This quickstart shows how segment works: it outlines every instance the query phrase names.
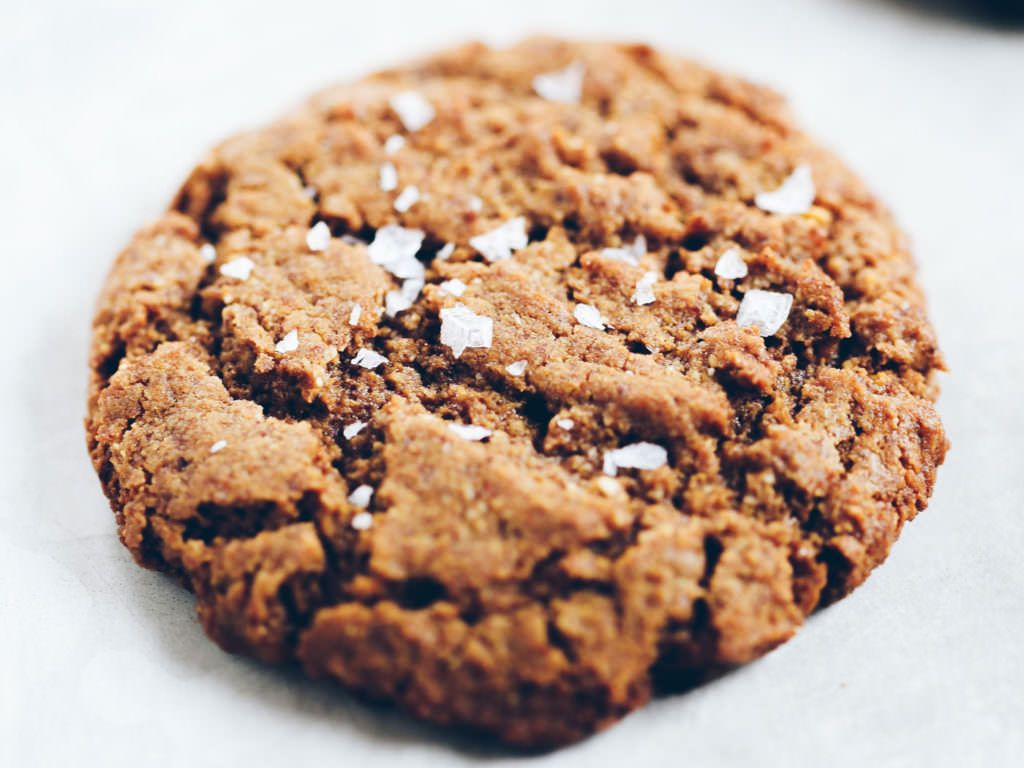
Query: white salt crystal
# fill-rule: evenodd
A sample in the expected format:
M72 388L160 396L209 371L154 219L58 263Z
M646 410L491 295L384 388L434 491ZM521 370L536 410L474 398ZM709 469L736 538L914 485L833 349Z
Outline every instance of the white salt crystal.
M385 297L385 312L390 318L411 307L418 297L425 283L422 278L412 278L404 281L400 289L389 291Z
M354 516L351 521L351 525L353 529L361 531L367 530L372 526L373 518L372 514L368 512L361 512ZM369 486L360 486L364 488ZM369 496L366 501L369 502ZM361 507L366 505L357 505Z
M492 345L493 329L493 319L482 315L478 315L461 303L457 303L454 308L447 308L440 310L441 321L440 342L450 347L455 358L459 358L466 348L488 348Z
M213 263L216 259L216 248L211 244L208 243L201 246L199 250L200 256L208 263Z
M631 468L648 470L659 468L667 463L667 450L661 446L646 442L640 442L625 446L621 448L605 452L603 471L607 476L615 476L619 468Z
M506 366L506 371L513 376L522 376L524 373L527 366L527 360L518 360Z
M638 235L635 239L633 243L624 247L605 248L600 251L602 257L618 260L636 266L638 265L638 260L647 254L646 240L643 235Z
M439 291L450 294L456 297L461 297L468 286L458 278L452 278L454 279L444 281L439 284Z
M439 260L446 260L451 256L455 249L455 243L451 242L447 242L442 248L437 251L435 258Z
M294 352L299 347L299 340L297 330L293 330L289 332L276 344L275 349L278 353L284 354Z
M368 485L364 484L357 487L348 497L348 501L357 507L364 508L368 506L373 494L373 488Z
M476 236L470 239L470 245L484 256L488 261L493 262L511 258L512 252L526 246L528 242L525 217L520 216L509 220L490 231Z
M806 213L812 206L816 193L810 166L803 164L798 166L777 190L757 194L755 198L756 205L763 210L778 214L799 214Z
M253 261L247 257L239 257L220 266L220 273L225 276L235 278L243 281L248 279L255 265Z
M564 418L556 421L556 425L562 429L567 431L573 429L575 423L573 419L569 418Z
M417 131L432 121L435 116L435 111L429 102L417 92L412 90L407 90L394 95L390 100L390 105L399 117L406 129L411 132Z
M483 202L481 198L475 195L471 195L468 200L468 204L471 211L476 212L480 212L483 206Z
M352 360L352 364L371 370L387 362L387 358L379 354L372 350L365 348L361 348Z
M383 267L399 278L422 278L424 273L423 265L415 257L423 242L424 234L421 230L408 229L395 225L386 225L376 232L374 240L367 248L368 255L372 262Z
M227 447L227 441L222 439L217 441L210 447L209 451L212 455L222 450Z
M550 101L566 103L578 103L581 97L585 68L582 62L576 61L564 69L548 73L537 75L533 81L533 87L537 94Z
M393 155L403 148L406 142L405 138L400 135L396 134L389 137L385 142L384 147L386 154Z
M636 290L631 299L638 305L646 305L654 302L656 298L653 292L653 286L657 282L659 275L656 271L648 271L636 282Z
M793 297L790 293L785 293L752 289L745 294L739 308L736 319L737 324L741 327L756 326L761 336L766 337L775 334L785 322L792 306Z
M348 322L350 326L354 326L358 324L360 318L361 312L361 304L355 304L351 309Z
M742 257L738 248L733 247L728 249L721 255L716 264L714 270L715 274L722 278L731 279L740 279L748 276L748 268Z
M306 242L310 251L318 252L326 249L330 241L331 235L328 225L324 222L320 221L310 228L306 236Z
M343 437L347 440L353 438L366 427L367 423L363 421L357 421L345 426L342 431Z
M379 169L379 186L382 191L391 191L397 188L398 182L398 178L397 171L393 163L389 162L384 162Z
M492 435L492 430L482 427L474 425L468 425L449 423L448 428L464 439L472 441L480 441Z
M592 305L588 304L577 304L574 310L574 316L578 322L584 326L600 330L604 330L605 326L605 322L598 309Z
M405 187L395 200L393 205L396 211L403 213L409 210L420 198L420 194L418 188L414 185L410 185Z

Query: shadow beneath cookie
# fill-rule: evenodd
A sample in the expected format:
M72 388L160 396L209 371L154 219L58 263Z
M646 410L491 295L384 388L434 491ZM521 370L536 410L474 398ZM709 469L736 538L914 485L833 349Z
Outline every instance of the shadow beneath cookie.
M960 22L993 29L1020 30L1024 29L1024 0L866 0L873 5L895 6L895 10L901 13L922 17L940 18L954 22Z

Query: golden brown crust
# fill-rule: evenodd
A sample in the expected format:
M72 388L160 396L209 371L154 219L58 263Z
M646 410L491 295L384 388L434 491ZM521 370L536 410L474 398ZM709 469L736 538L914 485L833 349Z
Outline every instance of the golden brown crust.
M780 96L638 45L575 44L535 38L505 51L472 44L320 94L281 122L221 144L191 175L166 215L139 233L118 258L101 296L94 325L88 431L90 453L117 518L122 539L142 564L170 572L196 593L202 626L222 646L272 662L299 661L308 672L400 704L425 719L480 728L520 744L556 744L576 739L633 709L672 676L750 661L789 637L812 609L855 588L885 556L904 523L925 506L947 445L934 405L934 373L943 367L903 235L857 179L794 127ZM401 282L369 259L363 241L392 223L425 231L426 286L411 308L389 318L383 300ZM454 356L439 340L440 311L458 303L493 320L493 344ZM786 324L768 339L734 321L743 295L753 288L790 293L795 299ZM753 204L758 192L774 189L800 163L812 167L816 205L804 215L771 215ZM488 262L468 242L516 216L526 217L530 243L506 261ZM532 78L576 61L586 70L581 104L556 104L533 93ZM602 474L603 453L642 440L668 449L665 467ZM410 88L428 99L437 116L414 133L404 130L388 98ZM739 248L750 275L737 281L716 276L715 263L731 247ZM640 236L648 246L636 265L600 254ZM347 498L363 483L372 487L370 527L351 524L362 509ZM608 327L585 328L572 313L579 303L596 306ZM307 230L323 220L334 235L323 252L307 247ZM369 371L350 362L361 347L384 354L389 362ZM424 195L407 212L395 212L394 196L411 183ZM219 268L242 256L254 262L247 280L223 274ZM390 160L398 170L399 190L380 190L379 167ZM637 281L655 271L652 304L632 301ZM447 428L453 421L494 431L481 443ZM406 136L405 147L389 156L383 144L394 133ZM455 277L467 286L458 299L438 286ZM290 331L297 332L297 349L276 349ZM457 245L446 261L434 256L447 241ZM358 420L367 426L349 437L342 430ZM203 244L216 246L216 262L204 258Z

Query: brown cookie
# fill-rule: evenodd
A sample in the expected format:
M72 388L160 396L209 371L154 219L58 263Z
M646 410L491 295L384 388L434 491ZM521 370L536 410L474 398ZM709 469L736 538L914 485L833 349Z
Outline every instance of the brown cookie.
M139 233L115 261L94 318L88 445L125 544L141 564L171 573L196 594L201 624L222 647L275 663L298 661L308 673L399 704L423 719L484 729L517 744L559 744L578 738L640 706L656 688L756 658L792 635L808 612L854 589L886 555L904 523L924 508L948 444L933 405L941 360L905 239L882 206L852 174L795 128L780 97L770 91L637 45L579 44L539 38L499 52L475 43L323 92L279 122L220 145L196 168L165 215Z

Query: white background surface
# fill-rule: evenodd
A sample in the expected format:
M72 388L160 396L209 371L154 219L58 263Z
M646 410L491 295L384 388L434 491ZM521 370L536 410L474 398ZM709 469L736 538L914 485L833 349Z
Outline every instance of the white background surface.
M2 3L0 7L0 330L2 337L0 460L0 766L69 765L227 766L328 764L390 767L524 761L540 765L1011 765L1024 758L1024 351L1024 34L923 13L886 0L512 2L247 2L230 7L194 0L159 3ZM953 445L930 508L907 528L890 558L855 595L811 619L797 638L762 660L689 694L660 699L614 728L569 749L527 758L414 723L399 713L363 705L335 689L226 655L205 639L194 617L192 599L168 579L136 568L116 539L113 521L87 459L82 428L88 327L94 297L113 256L143 221L158 214L206 147L235 131L267 121L317 87L469 36L507 43L533 30L578 36L644 39L767 83L788 94L802 123L879 189L911 236L951 374L944 378L941 408Z

